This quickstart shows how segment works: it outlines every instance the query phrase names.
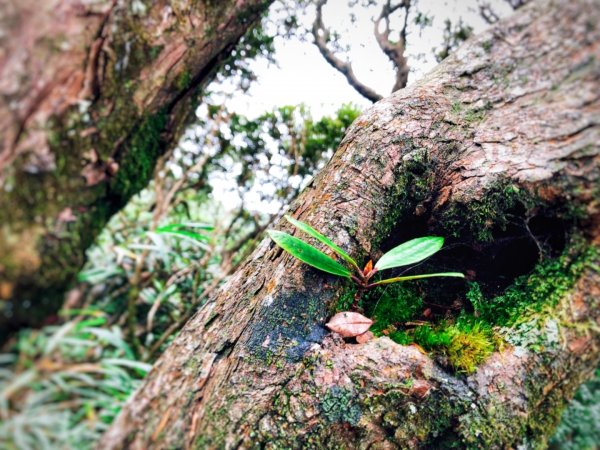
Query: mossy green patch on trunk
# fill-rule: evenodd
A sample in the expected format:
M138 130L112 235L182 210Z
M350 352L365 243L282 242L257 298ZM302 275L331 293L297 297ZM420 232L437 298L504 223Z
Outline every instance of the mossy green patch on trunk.
M595 246L588 244L580 237L573 237L572 242L559 257L547 259L541 262L528 274L519 277L501 294L492 298L486 298L477 284L473 283L471 289L467 295L477 315L491 324L501 326L511 326L529 314L539 312L546 306L554 307L570 291L583 272L586 268L597 267L600 260L600 250Z
M537 344L531 340L532 325L530 319L546 321L543 311L549 311L565 298L585 270L594 267L598 268L599 254L598 248L585 243L581 238L574 237L562 255L542 261L529 273L519 277L499 295L488 298L484 295L478 283L472 282L461 303L466 306L452 315L447 314L443 317L424 318L428 295L427 282L399 284L380 287L371 291L357 291L355 287L346 289L337 303L337 310L348 310L352 304L357 304L374 322L371 331L377 336L386 335L394 341L403 345L415 343L458 372L471 373L495 351L507 346L506 338L514 345L526 344L535 350ZM558 333L559 322L551 322L540 328L547 334L539 338L547 341L549 335Z
M163 149L161 142L161 134L164 130L167 123L167 114L162 111L144 117L141 122L128 141L128 151L123 157L118 171L110 186L112 195L118 197L121 205L147 185L153 173L156 162Z
M424 148L420 148L412 139L404 139L401 144L405 145L403 162L396 168L396 182L391 191L387 196L387 201L389 213L375 226L375 231L372 243L374 248L380 247L384 241L388 238L397 225L400 218L413 217L417 206L422 202L433 192L435 163L429 157L428 151Z
M491 242L494 238L493 234L494 230L505 230L510 221L514 219L516 213L533 207L536 203L532 195L528 192L508 181L499 181L488 189L482 200L471 199L466 203L455 203L443 213L440 222L448 235L456 238L468 236L479 242Z

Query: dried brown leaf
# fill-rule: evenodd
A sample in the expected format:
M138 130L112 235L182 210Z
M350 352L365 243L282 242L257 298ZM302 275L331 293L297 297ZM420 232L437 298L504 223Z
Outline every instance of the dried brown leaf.
M373 322L372 320L356 312L340 312L332 317L326 325L330 330L339 334L343 337L353 337L361 335L368 331Z

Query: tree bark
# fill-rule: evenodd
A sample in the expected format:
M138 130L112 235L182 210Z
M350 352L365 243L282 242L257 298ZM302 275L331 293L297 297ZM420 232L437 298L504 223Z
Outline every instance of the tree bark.
M0 4L0 199L0 336L23 323L36 324L59 306L66 286L83 265L86 250L109 218L149 181L158 156L176 142L184 123L193 115L200 91L244 32L255 23L270 2L266 0L185 1L181 2L104 0L90 3L71 0L3 0Z
M266 238L230 280L199 310L160 359L98 445L101 449L198 448L508 448L541 446L560 416L562 405L599 363L600 277L597 257L583 267L567 288L552 288L553 278L541 297L555 296L559 301L532 315L557 333L513 328L509 332L514 343L495 353L472 376L458 375L412 346L398 345L385 336L362 344L345 343L322 326L348 286L295 260ZM448 268L474 272L476 281L487 268L502 291L519 273L528 273L538 260L539 228L558 231L554 237L581 234L589 247L600 244L599 179L600 12L595 1L537 1L468 42L420 82L377 103L356 120L332 160L291 207L292 215L318 228L354 256L364 261L406 238L433 233L449 237L456 245ZM521 230L523 240L507 237L510 230ZM282 221L277 227L291 232L291 227Z

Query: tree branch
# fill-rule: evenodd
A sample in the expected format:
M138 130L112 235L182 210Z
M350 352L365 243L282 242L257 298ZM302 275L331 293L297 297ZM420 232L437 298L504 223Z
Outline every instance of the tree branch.
M327 43L329 36L329 31L325 26L323 22L322 11L323 6L327 3L327 0L318 0L316 4L316 17L312 27L312 33L314 37L316 45L322 55L329 64L344 76L350 85L360 94L364 97L373 102L379 101L383 97L372 89L361 82L356 76L349 61L342 61L328 48Z
M391 0L388 0L383 6L380 14L374 23L374 33L378 44L381 49L393 64L396 72L396 80L392 90L394 92L407 86L409 70L408 62L404 54L405 50L408 20L410 6L410 0L404 0L394 5L391 4ZM399 33L399 40L396 42L390 40L390 16L401 8L404 8L404 22L402 28ZM382 20L385 25L384 30L380 32Z

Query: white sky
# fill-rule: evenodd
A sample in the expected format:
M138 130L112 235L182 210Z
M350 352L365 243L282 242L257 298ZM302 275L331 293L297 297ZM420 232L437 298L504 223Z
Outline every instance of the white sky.
M349 86L345 78L328 64L311 41L304 42L296 38L289 40L278 38L275 45L277 65L270 64L264 60L253 62L251 66L258 78L246 95L236 95L230 105L238 112L253 116L277 106L303 103L310 107L315 116L333 113L341 104L351 102L361 107L367 107L370 103ZM324 24L351 38L347 41L352 48L351 58L354 70L360 80L384 96L390 93L394 80L394 76L391 64L376 44L371 19L375 11L356 7L357 23L349 24L349 13L348 0L329 0L324 11ZM409 84L431 70L437 63L433 57L432 48L440 46L445 17L455 22L460 17L475 29L475 34L487 27L476 10L477 0L419 0L418 9L433 17L433 24L421 32L415 25L409 28L407 52L411 69ZM505 14L509 12L508 7L500 0L491 1L498 12ZM426 57L418 60L419 53ZM349 29L351 33L342 33Z

